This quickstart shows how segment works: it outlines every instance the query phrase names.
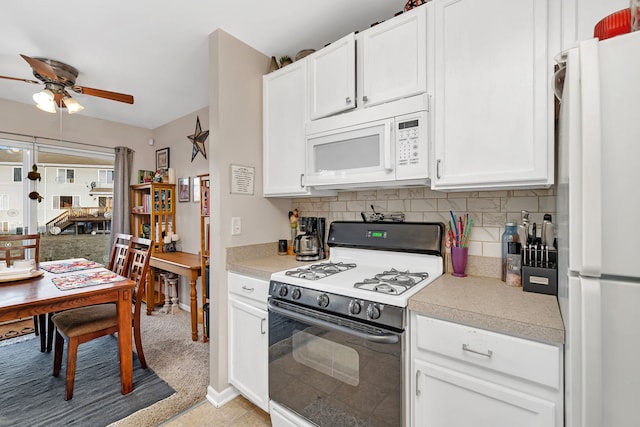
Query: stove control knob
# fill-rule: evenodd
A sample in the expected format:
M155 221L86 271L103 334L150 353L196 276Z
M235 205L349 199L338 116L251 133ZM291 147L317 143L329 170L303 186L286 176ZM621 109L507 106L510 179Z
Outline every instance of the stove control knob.
M287 296L288 292L288 288L284 285L280 287L278 293L280 297L284 297Z
M301 298L301 291L299 288L295 288L292 293L292 298L293 300L297 300Z
M370 304L367 309L367 317L370 319L377 319L379 318L381 313L380 312L379 308L375 305L374 304Z
M355 300L352 300L349 304L348 308L348 312L353 315L358 315L361 311L361 307L360 303Z
M329 304L329 298L327 294L319 294L316 300L319 307L326 308Z

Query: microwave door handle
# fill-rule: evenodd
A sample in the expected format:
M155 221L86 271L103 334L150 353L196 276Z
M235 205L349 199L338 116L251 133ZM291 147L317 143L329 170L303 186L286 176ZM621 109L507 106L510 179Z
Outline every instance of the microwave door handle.
M384 166L385 170L392 171L393 169L391 155L392 157L392 141L391 141L393 122L385 124L385 128L384 149L385 150L384 157Z

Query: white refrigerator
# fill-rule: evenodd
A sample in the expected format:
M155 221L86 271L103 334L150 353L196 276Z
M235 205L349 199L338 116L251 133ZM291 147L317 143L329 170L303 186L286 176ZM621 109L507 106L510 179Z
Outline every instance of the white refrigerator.
M565 420L568 427L597 426L640 426L640 252L635 245L640 245L640 31L601 41L595 39L587 40L566 52L566 66L559 125L557 205L558 270L558 298L566 331L565 354Z

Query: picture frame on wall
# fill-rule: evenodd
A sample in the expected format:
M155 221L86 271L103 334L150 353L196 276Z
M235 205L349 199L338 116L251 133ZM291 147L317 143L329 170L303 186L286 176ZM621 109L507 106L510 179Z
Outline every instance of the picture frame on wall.
M169 147L167 147L162 149L156 150L156 170L168 170L170 163L170 154L169 156L170 151Z
M184 178L179 178L178 181L178 201L181 202L189 202L190 200L190 179L191 178L188 177Z
M192 189L192 193L193 195L192 200L195 204L196 203L200 201L200 178L199 176L195 176L194 178L193 176Z

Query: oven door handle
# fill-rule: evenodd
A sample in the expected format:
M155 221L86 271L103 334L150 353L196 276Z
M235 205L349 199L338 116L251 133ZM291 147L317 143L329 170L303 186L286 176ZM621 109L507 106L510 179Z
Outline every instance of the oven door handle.
M399 342L399 338L397 334L390 333L381 335L370 334L352 329L344 326L335 324L331 322L287 310L274 305L270 299L268 305L269 311L306 323L316 326L321 327L354 336L369 341L384 344L395 344Z

